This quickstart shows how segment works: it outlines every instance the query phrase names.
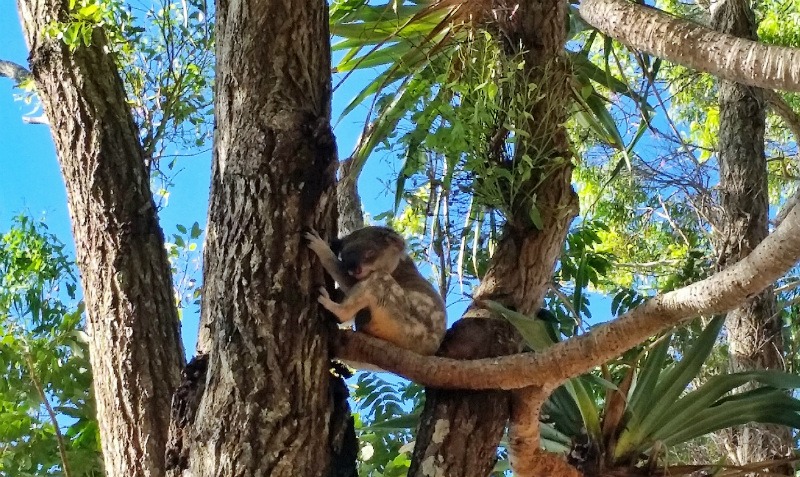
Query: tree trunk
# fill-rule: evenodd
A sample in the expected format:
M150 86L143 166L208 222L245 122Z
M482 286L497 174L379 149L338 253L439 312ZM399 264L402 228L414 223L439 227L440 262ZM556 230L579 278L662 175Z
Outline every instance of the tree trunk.
M763 90L728 81L721 80L719 91L720 119L718 144L720 175L719 196L721 209L714 238L720 270L740 260L767 236L769 207L767 179L767 167L764 150L765 110L766 105ZM783 369L783 348L780 317L772 290L768 290L727 314L726 320L729 348L729 371L736 372L758 369ZM788 428L764 425L749 425L727 430L722 433L724 443L733 464L740 465L787 456L791 448L791 434ZM712 26L722 32L753 40L757 39L755 20L746 0L722 0L712 4Z
M338 431L330 416L335 398L341 405L342 393L330 385L328 336L331 330L320 317L314 284L323 284L322 268L312 266L312 255L300 238L303 227L312 226L331 234L335 232L335 142L330 126L330 56L327 5L315 0L258 0L245 3L217 1L216 137L205 258L202 320L204 331L198 348L209 353L205 389L183 437L188 453L184 476L322 476L327 474L337 442L330 443L330 435Z
M87 314L90 354L94 375L94 388L106 471L108 475L164 476L164 452L169 420L168 411L172 394L178 384L184 359L169 267L140 144L116 65L111 55L104 52L105 41L100 30L95 30L90 47L78 46L72 53L62 41L46 37L44 31L52 20L67 21L66 3L54 0L23 0L18 4L29 49L31 68L50 124L66 188L79 269L81 273Z
M533 315L541 306L571 222L578 210L577 198L571 186L572 158L564 127L568 102L566 85L568 77L562 57L566 38L567 3L557 0L540 0L519 3L502 0L495 0L490 7L493 14L509 16L495 19L509 52L525 50L525 70L520 72L521 78L540 86L542 99L529 106L532 119L525 125L529 139L519 141L516 154L527 154L540 164L539 174L529 184L536 184L546 175L543 187L528 186L536 204L524 203L507 220L503 236L493 257L488 271L474 295L474 300L495 300L522 313ZM486 477L496 461L496 449L511 413L510 393L501 391L467 392L429 390L408 476L452 475ZM506 320L485 319L489 313L473 308L447 335L439 354L460 359L471 359L516 353L521 350L521 339ZM531 224L528 212L535 204L544 223L541 231ZM515 449L516 461L535 460L538 449L525 449L522 455ZM528 461L525 468L535 467ZM522 436L529 432L517 430Z

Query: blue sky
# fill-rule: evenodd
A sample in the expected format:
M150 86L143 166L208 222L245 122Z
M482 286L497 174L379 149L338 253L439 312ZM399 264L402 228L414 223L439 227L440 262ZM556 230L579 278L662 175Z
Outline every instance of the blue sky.
M19 93L8 78L0 78L0 157L4 166L0 179L0 230L6 229L12 217L22 212L45 220L50 230L68 244L70 252L74 256L65 192L48 126L25 124L21 117L32 112L33 106L13 99ZM178 224L189 226L195 221L205 227L209 189L211 156L209 151L196 156L180 158L177 163L178 174L170 191L168 204L160 211L161 224L168 240ZM343 86L333 93L333 117L340 157L347 157L351 152L362 129L368 105L363 105L338 123L340 112L375 72L353 74ZM364 170L359 182L363 203L368 214L376 215L392 208L394 192L386 189L385 181L397 167L391 164L389 153L379 151L374 153ZM13 0L0 0L0 59L11 61L27 66L27 52ZM187 353L192 354L197 336L198 310L185 309L183 316L183 337ZM607 320L607 301L593 295L593 319ZM453 300L448 312L450 323L460 316L466 303L462 300Z

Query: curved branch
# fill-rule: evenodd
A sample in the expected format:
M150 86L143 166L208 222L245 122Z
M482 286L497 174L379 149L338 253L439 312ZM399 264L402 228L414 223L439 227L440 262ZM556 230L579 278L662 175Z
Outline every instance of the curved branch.
M44 388L37 377L34 363L29 351L25 350L25 358L30 374L31 381L36 391L44 406L54 430L58 450L62 465L62 471L65 477L71 477L71 472L67 455L65 440L60 428L56 414L45 393Z
M509 421L508 434L508 445L509 459L515 476L521 477L542 475L538 470L537 465L541 456L531 451L540 448L540 414L542 406L552 390L536 386L532 386L512 391L512 415Z
M653 8L634 4L624 0L582 0L579 11L582 18L593 27L631 47L670 61L732 81L762 88L800 92L800 49L767 45L725 34L686 20L673 17Z
M800 144L800 114L796 113L788 103L776 92L769 90L765 90L764 94L768 104L772 110L781 118L787 127L795 137L795 142Z
M800 114L796 113L791 107L780 95L773 91L764 90L765 98L771 108L784 122L794 136L796 144L800 144ZM794 192L786 201L778 212L774 220L775 225L779 225L784 220L786 216L800 200L800 187L794 191Z
M8 77L14 80L18 84L31 77L31 72L23 66L13 62L4 60L0 60L0 76Z
M359 362L367 362L427 386L446 388L489 389L516 389L533 385L552 388L572 377L579 375L633 347L647 338L696 316L721 313L743 304L748 298L755 296L782 276L800 259L800 206L793 208L781 225L741 261L706 279L665 294L659 295L612 321L596 327L589 333L558 343L541 353L526 353L503 357L465 361L436 357L425 357L393 346L379 339L346 330L340 333L336 356L343 359Z

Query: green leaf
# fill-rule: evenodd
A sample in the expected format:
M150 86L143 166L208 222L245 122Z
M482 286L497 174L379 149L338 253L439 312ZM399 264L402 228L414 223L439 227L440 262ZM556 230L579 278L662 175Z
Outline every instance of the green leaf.
M795 389L800 388L800 376L779 371L769 370L759 370L755 371L715 376L711 378L699 388L683 397L674 405L669 421L654 434L654 438L661 440L679 431L695 418L702 411L710 407L718 400L734 389L747 383L752 382L778 389Z
M540 319L524 315L515 311L510 310L495 301L485 300L484 305L490 310L500 315L511 323L520 333L527 344L535 351L542 351L549 347L554 343L549 334L548 329L548 325Z
M644 416L650 413L659 400L659 396L655 395L654 390L660 375L663 370L665 365L670 342L671 334L661 338L659 342L649 350L642 366L641 371L637 374L635 383L631 391L627 408L629 409L635 419L639 420Z
M589 436L595 439L600 439L601 431L599 414L600 412L596 403L590 396L586 388L583 383L582 377L570 379L564 386L573 398L579 409L581 414L583 424Z
M664 443L668 445L672 445L725 428L754 422L761 423L784 425L796 429L800 428L800 401L788 396L783 391L766 389L758 389L749 392L735 395L731 397L726 401L698 413L687 420L683 429L665 438Z
M415 429L419 423L421 411L419 410L415 412L395 418L388 419L370 424L362 427L361 430L366 431L374 431L378 430L385 431L400 431L412 429Z
M194 240L199 238L202 234L202 230L199 225L198 222L194 222L192 226L190 234L190 238Z
M544 230L544 224L540 213L538 208L535 204L531 204L529 211L529 217L534 225L538 230Z
M684 355L682 360L677 363L673 368L662 374L654 391L654 397L658 396L659 404L651 409L650 413L646 415L642 422L642 426L647 434L654 432L670 418L671 406L677 399L691 381L698 373L712 349L720 330L724 324L724 317L718 317L713 319Z
M95 3L92 3L80 8L77 13L80 19L82 19L93 22L97 22L100 21L100 8L99 4Z

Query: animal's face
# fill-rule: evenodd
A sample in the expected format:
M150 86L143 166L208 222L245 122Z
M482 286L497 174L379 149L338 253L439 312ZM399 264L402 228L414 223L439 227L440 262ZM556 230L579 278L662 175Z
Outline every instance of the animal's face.
M375 271L380 271L391 274L395 270L404 254L405 243L402 237L391 229L384 227L364 227L341 239L334 241L331 245L331 249L339 258L346 272L358 280L362 280Z

